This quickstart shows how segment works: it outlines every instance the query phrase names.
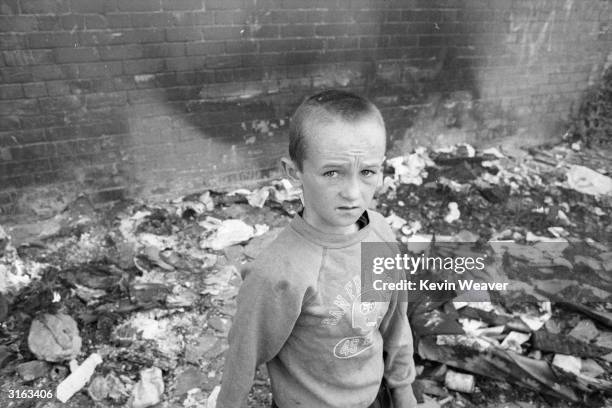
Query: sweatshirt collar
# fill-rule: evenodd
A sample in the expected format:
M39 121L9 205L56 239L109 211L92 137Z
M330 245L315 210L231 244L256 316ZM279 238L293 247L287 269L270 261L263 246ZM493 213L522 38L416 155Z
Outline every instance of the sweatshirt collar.
M371 228L371 216L367 210L360 216L365 219L366 225L356 232L349 234L335 234L323 232L313 227L304 220L301 214L297 214L290 223L290 226L294 231L308 240L320 246L332 248L340 248L350 246L364 240L367 236Z

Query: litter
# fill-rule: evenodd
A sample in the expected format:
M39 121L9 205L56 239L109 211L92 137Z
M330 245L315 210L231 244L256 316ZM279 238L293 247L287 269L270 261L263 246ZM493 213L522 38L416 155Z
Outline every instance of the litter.
M164 384L161 369L156 367L140 370L140 381L135 386L127 406L130 408L146 408L158 404L164 391Z
M475 378L473 375L460 373L452 370L447 370L445 377L445 385L448 389L465 393L473 393L475 389Z
M450 224L460 219L461 214L458 208L458 204L456 202L452 202L448 204L449 213L448 211L447 215L444 217L444 221Z
M32 321L28 338L28 346L30 350L38 359L53 362L59 362L74 359L80 352L82 342L76 322L69 316L64 314L43 314Z
M95 370L96 366L102 363L102 358L98 353L93 353L79 366L63 381L57 386L56 393L56 398L65 404L73 395L84 387L89 381Z
M229 219L221 222L220 226L213 233L212 237L204 239L201 243L201 248L205 249L210 248L214 250L220 250L233 245L245 242L255 236L255 229L241 220Z
M612 195L612 178L606 176L587 167L576 165L572 165L567 173L567 182L570 188L582 193L596 196L607 195Z

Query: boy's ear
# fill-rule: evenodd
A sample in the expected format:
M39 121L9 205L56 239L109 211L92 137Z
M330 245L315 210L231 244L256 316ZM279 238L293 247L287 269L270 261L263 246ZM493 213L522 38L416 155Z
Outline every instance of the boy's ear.
M283 157L281 160L281 164L283 169L283 171L287 178L292 182L298 185L301 185L301 173L297 166L291 159Z

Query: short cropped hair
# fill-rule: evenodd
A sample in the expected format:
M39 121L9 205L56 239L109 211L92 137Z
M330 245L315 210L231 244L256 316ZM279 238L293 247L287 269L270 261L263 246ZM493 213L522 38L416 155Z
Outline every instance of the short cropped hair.
M315 123L328 123L338 119L345 121L355 121L370 116L374 117L384 127L384 121L380 112L374 104L365 98L350 92L339 90L326 90L309 97L299 106L290 121L289 130L289 156L301 172L306 155L306 140Z

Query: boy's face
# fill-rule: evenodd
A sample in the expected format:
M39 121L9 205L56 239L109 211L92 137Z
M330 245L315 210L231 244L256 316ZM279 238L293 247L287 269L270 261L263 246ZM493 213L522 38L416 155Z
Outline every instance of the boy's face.
M382 165L384 160L386 136L384 127L375 117L366 117L352 123L347 123L340 119L327 123L317 123L310 131L306 143L306 156L303 162L302 171L296 170L297 176L301 182L304 196L304 218L310 225L323 232L339 234L347 234L357 230L356 221L369 206L377 187L382 180Z

